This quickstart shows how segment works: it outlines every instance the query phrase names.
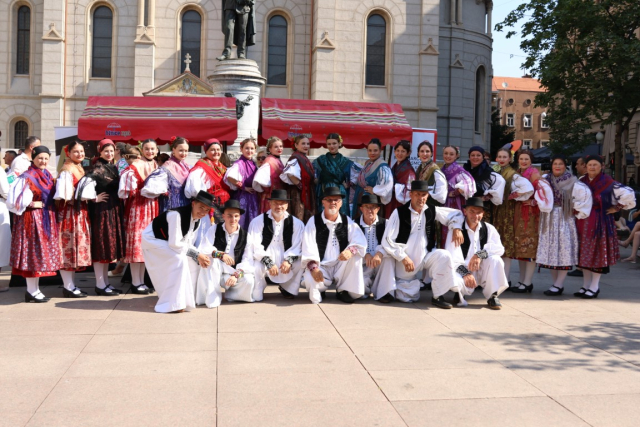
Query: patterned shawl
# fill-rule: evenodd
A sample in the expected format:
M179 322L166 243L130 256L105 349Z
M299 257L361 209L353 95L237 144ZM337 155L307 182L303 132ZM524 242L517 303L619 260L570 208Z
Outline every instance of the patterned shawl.
M162 166L165 170L169 173L182 185L185 181L187 179L190 169L189 165L186 162L178 160L177 158L172 155Z
M547 180L553 192L554 201L554 205L562 207L564 217L568 219L573 215L572 200L572 194L575 183L579 180L568 171L565 171L563 174L557 177L552 173L547 174Z

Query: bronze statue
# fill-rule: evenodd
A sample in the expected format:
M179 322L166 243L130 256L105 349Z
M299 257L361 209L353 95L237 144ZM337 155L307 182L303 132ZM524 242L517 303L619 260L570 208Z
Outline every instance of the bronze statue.
M251 46L255 44L255 19L254 8L255 0L222 0L223 17L222 22L222 31L225 36L225 47L221 55L216 59L220 61L230 59L232 48L234 44L237 46L237 57L240 59L246 59L246 46Z

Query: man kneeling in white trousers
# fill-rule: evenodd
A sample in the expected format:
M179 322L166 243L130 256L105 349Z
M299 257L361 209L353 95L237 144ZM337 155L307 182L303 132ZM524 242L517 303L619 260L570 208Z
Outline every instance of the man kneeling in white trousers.
M450 290L458 291L453 278L454 272L451 254L445 250L435 249L436 221L448 227L456 244L462 243L462 234L460 228L464 219L460 210L438 207L429 207L426 203L429 196L427 181L413 181L411 185L410 202L397 208L388 220L382 242L382 246L385 252L380 269L373 283L372 290L375 299L384 302L389 302L396 299L402 302L413 302L419 300L422 274L425 269L432 278L433 305L447 310L452 305L444 301L443 295Z
M482 287L484 296L490 309L499 310L502 306L498 297L509 285L505 274L503 261L501 257L504 253L504 248L501 242L499 234L493 225L485 223L482 219L484 211L482 198L473 198L467 199L464 209L465 220L462 230L464 241L459 247L451 242L451 229L447 237L446 249L451 253L456 271L454 279L460 291L454 297L454 303L462 307L469 305L464 299L464 295L471 295L477 286Z

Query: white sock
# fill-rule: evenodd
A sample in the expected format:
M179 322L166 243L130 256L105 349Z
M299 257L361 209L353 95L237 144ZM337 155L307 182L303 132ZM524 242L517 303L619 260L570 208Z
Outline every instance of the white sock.
M535 273L535 269L536 263L534 262L523 261L519 261L520 277L520 282L527 286L531 284L533 275Z
M592 271L586 269L581 271L583 271L583 287L584 289L588 289L590 288L593 275Z
M132 285L137 287L143 285L144 285L144 279L145 263L129 263L129 267L131 270L132 281Z
M599 282L602 274L598 273L592 272L592 277L590 285L588 289L593 293L597 292L599 289Z
M502 259L504 263L504 270L507 281L510 281L510 273L512 258L502 257Z
M64 288L68 290L68 291L72 291L75 289L74 278L74 273L76 273L72 271L60 270L60 274L62 278Z
M39 290L38 282L39 282L38 278L26 278L27 292L29 292L32 296L36 294Z
M109 263L102 263L94 262L93 264L96 280L96 287L100 289L105 289L108 285L107 276Z
M556 276L554 279L554 286L557 288L562 289L563 287L564 280L566 279L568 272L568 270L553 270L556 272Z

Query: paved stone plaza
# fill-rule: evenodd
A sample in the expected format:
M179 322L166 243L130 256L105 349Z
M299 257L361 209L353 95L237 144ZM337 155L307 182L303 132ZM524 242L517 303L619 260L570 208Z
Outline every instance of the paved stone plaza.
M502 295L503 311L490 311L478 291L465 309L441 310L430 306L430 292L424 292L421 303L385 305L368 300L349 305L336 301L331 292L323 305L311 305L304 294L292 302L283 300L274 288L260 304L224 304L218 309L201 308L185 314L154 314L155 297L125 295L114 299L92 296L83 300L63 299L61 289L52 285L42 289L53 300L46 304L23 304L24 288L14 288L0 295L0 426L459 426L639 426L640 417L640 264L620 264L602 281L600 298L589 301L572 297L582 279L567 278L567 294L555 300L542 295L551 277L546 271L535 275L533 295ZM91 273L80 283L93 295ZM5 271L0 281L9 280Z

